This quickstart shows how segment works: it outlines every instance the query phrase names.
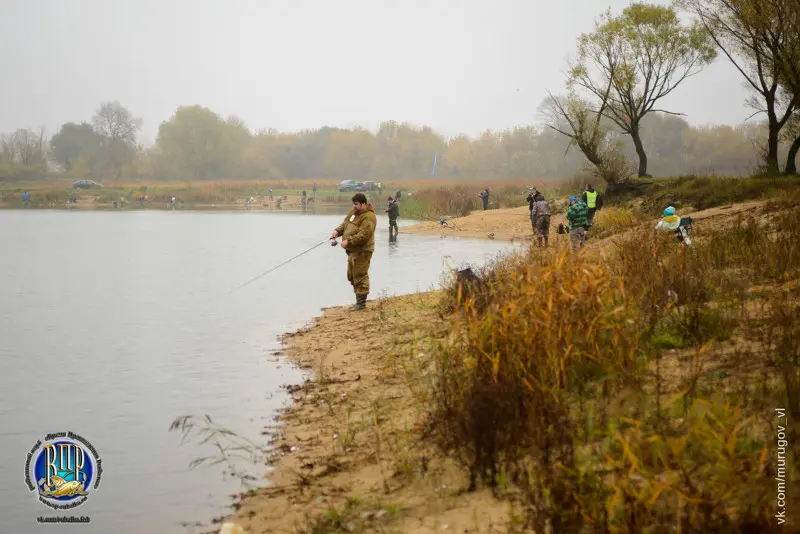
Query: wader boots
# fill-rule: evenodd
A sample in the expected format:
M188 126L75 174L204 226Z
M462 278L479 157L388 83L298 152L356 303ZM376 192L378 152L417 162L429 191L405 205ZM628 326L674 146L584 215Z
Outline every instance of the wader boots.
M362 310L366 307L367 294L363 294L359 295L357 293L356 298L356 304L349 308L353 311Z

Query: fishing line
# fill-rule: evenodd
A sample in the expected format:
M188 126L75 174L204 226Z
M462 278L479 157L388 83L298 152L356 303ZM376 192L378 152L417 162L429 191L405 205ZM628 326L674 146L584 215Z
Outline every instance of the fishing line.
M288 263L313 250L322 245L332 241L332 245L336 244L335 240L327 239L323 241L300 253L295 256L264 272L247 282L231 290L228 294L229 294L247 285L271 272Z

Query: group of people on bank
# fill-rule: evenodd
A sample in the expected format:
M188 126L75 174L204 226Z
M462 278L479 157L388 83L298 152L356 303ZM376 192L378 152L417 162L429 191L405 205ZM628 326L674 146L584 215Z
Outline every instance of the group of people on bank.
M342 222L331 234L332 244L341 246L347 254L347 278L353 288L356 298L356 304L350 309L359 310L364 309L369 291L369 268L375 244L374 235L377 223L374 207L363 193L357 193L352 198L353 206ZM573 251L577 251L585 247L586 233L592 226L595 214L603 205L603 198L589 183L580 197L570 195L566 212L567 225L559 224L559 234L568 234ZM548 247L550 224L550 206L543 194L532 186L526 199L529 205L531 223L537 239L537 247ZM682 219L675 214L675 209L670 206L664 210L664 218L656 225L655 230L677 231L686 245L691 243L687 233L691 225L691 218ZM398 232L397 221L399 214L398 202L400 195L388 198L389 203L384 212L388 214L389 222L390 240L396 237ZM484 201L484 209L488 209L488 197L489 193L488 188L480 194ZM341 237L341 242L336 243L336 239Z
M574 250L579 250L585 245L586 231L591 227L596 211L602 207L602 196L594 189L592 185L588 184L580 198L576 196L570 196L566 213L568 226L559 225L559 234L568 233ZM549 238L550 220L550 207L543 195L536 187L531 187L527 199L529 204L530 218L534 233L537 238L537 247L547 247Z

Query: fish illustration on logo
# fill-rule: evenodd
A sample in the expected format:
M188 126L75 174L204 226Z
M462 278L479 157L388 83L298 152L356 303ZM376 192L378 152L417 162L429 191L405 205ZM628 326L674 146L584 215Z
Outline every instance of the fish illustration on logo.
M84 438L71 432L61 432L47 435L44 440L39 440L29 452L26 464L26 483L31 491L37 491L41 503L51 508L59 510L72 509L85 503L91 491L97 489L102 475L102 462L95 448ZM31 481L36 479L36 485Z

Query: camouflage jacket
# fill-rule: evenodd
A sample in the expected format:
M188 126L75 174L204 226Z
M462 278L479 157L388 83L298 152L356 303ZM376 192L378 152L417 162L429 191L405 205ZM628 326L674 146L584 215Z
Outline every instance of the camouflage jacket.
M542 216L550 216L550 211L549 204L543 198L534 202L531 214L534 218Z
M349 212L342 223L336 229L339 236L348 241L346 249L348 252L365 251L374 252L374 235L377 221L372 204L368 204L366 211L357 215L353 209Z

